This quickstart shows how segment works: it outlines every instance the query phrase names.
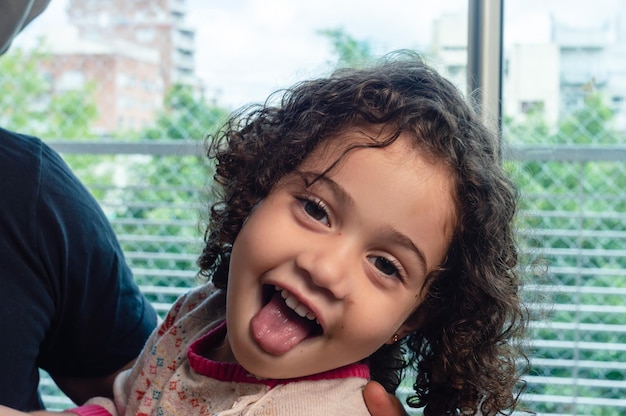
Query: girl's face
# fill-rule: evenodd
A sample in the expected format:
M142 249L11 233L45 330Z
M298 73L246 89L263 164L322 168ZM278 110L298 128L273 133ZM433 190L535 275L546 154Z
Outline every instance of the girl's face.
M410 146L403 134L390 146L380 149L368 148L351 150L329 174L307 187L304 177L310 182L328 167L351 144L364 139L355 131L347 131L318 148L307 157L296 173L286 175L249 216L233 245L227 295L227 340L236 361L253 374L268 378L294 378L337 368L366 358L397 334L401 337L414 329L403 324L423 299L425 276L441 263L449 246L455 216L450 175L445 168L426 159Z

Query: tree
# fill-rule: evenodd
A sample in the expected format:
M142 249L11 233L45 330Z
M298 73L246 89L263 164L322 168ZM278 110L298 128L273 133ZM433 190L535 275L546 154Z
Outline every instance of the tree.
M537 144L541 145L551 142L550 129L545 119L541 109L535 108L527 112L524 116L522 121L516 121L510 116L503 117L503 131L505 141L510 144L523 145L528 145Z
M142 138L157 139L191 139L195 140L205 138L207 133L215 129L220 122L227 116L228 110L215 104L209 104L202 95L197 96L191 87L186 85L174 85L167 94L164 101L164 109L158 116L154 127L148 129L141 134Z
M333 53L337 59L337 67L356 67L361 66L371 60L373 57L370 44L366 41L358 40L346 33L344 29L338 28L334 29L326 29L318 31L319 34L325 37L331 42Z
M163 270L192 270L196 254L200 252L198 230L197 226L199 218L206 217L206 207L210 201L205 191L207 183L212 177L213 167L203 156L151 156L133 160L133 165L127 168L126 185L119 196L121 208L116 212L116 217L129 219L117 233L135 236L122 242L124 252L159 253L152 259L141 256L131 261L132 267L146 269L157 268ZM184 85L174 85L168 92L164 100L164 108L158 115L154 126L135 134L136 139L146 139L156 141L187 140L197 142L201 147L203 139L225 120L228 110L213 103L208 103L202 95L195 92L192 87ZM170 281L166 285L189 285L190 281ZM155 284L151 280L145 284ZM189 254L193 259L190 265ZM150 237L143 239L136 236Z
M612 128L611 123L614 118L614 114L610 107L605 103L602 94L597 91L592 91L585 95L582 107L566 117L560 124L559 133L555 139L555 142L573 144L624 144L624 135L617 132Z
M52 91L52 86L43 69L49 57L40 46L28 52L15 47L0 60L0 123L8 129L49 139L68 139L93 137L90 126L97 116L95 100L95 88L91 84L77 90L62 92Z

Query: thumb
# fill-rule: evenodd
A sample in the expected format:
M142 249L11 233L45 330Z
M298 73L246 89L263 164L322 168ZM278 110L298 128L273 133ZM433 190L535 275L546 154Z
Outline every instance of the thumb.
M377 382L371 381L366 384L363 392L364 400L371 416L407 416L407 415L399 399L393 395L386 392L384 388Z

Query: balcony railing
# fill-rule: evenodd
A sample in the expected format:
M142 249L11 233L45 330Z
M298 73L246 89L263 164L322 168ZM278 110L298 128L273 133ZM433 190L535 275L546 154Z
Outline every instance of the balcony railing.
M520 244L528 261L521 266L527 282L523 293L536 319L531 324L531 352L532 372L526 377L527 388L523 398L525 408L544 415L626 415L626 250L626 147L570 146L558 147L517 147L505 153L506 165L519 182L522 193L519 218ZM201 248L202 223L206 218L208 200L207 185L213 170L204 158L202 144L182 142L88 142L54 142L49 144L61 153L102 205L116 232L137 282L163 317L175 298L197 283L195 262ZM51 409L62 408L70 403L54 387L49 378L44 377L42 388L44 400ZM409 388L401 388L399 395L409 393Z

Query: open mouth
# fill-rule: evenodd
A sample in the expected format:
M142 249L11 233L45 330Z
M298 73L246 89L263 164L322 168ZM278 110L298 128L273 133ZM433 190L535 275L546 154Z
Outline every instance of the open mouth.
M322 335L323 330L316 315L304 304L299 301L296 296L287 290L277 285L263 285L263 305L266 306L273 301L276 295L279 294L285 306L295 313L298 317L311 322L303 322L308 326L314 327L309 336Z
M315 315L307 306L303 304L291 293L286 289L276 286L264 285L263 290L263 306L254 316L251 321L251 334L261 348L273 355L280 355L286 353L305 340L323 334L323 330Z
M301 303L295 296L285 289L278 286L274 286L276 292L280 292L281 296L284 300L285 304L297 314L301 317L309 320L314 321L319 325L316 315L305 305Z

